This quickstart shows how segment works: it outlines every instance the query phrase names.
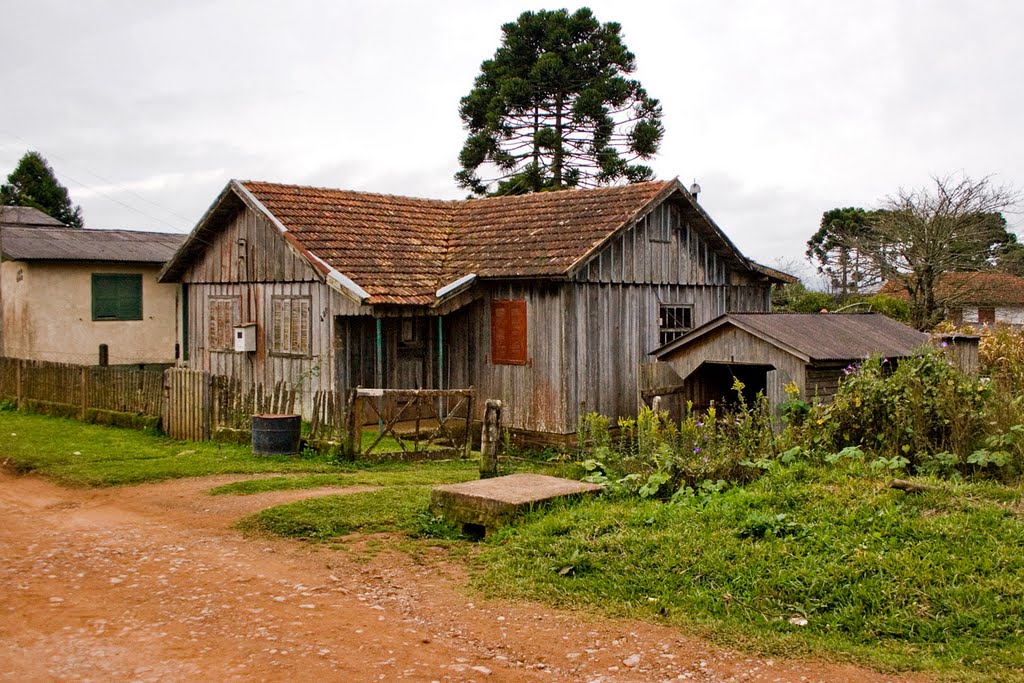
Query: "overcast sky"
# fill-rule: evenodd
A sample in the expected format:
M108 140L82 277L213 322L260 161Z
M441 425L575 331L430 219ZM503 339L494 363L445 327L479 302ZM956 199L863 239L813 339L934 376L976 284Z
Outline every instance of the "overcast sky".
M500 26L525 10L577 8L563 3L327 1L104 1L0 0L4 50L0 68L0 178L5 178L28 148L42 152L83 210L87 227L188 232L231 177L439 198L465 197L452 180L464 134L457 112L458 100L470 90L481 61L492 56L500 41ZM1024 187L1024 50L1018 34L1024 22L1024 4L1014 0L960 1L935 0L624 2L588 2L600 21L618 21L639 65L635 75L663 105L666 136L653 165L658 177L701 183L700 201L746 256L775 266L799 260L824 211L837 206L872 206L901 187L921 187L935 174L962 173ZM1024 221L1016 214L1007 219L1019 233Z

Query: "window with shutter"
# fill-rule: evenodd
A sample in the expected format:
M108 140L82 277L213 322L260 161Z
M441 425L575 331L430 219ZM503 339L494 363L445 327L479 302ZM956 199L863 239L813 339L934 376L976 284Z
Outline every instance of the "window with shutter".
M207 344L210 351L233 351L234 328L239 322L240 298L233 296L208 298L209 324Z
M491 356L493 364L527 364L527 327L526 304L525 300L497 300L492 302L491 311Z
M92 320L97 321L128 320L142 320L142 274L103 274L93 273L92 278Z
M272 298L272 337L271 352L276 355L303 356L310 356L311 318L311 299L307 297L298 297L278 296Z

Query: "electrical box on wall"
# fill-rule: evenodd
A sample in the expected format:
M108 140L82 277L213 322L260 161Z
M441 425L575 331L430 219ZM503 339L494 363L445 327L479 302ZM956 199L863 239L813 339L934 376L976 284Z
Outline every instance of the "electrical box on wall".
M256 345L257 323L244 323L241 325L234 327L234 352L256 352Z

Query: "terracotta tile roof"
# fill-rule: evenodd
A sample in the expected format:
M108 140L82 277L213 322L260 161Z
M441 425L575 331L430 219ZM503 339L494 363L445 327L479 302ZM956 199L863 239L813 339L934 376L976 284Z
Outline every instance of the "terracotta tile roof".
M675 181L642 183L594 190L548 192L517 196L488 198L463 202L457 207L450 259L446 275L454 277L474 272L482 277L552 276L564 274L661 194L670 190Z
M250 181L232 181L207 212L187 242L160 276L173 281L203 247L202 231L216 228L235 195L275 221L288 240L325 274L334 269L369 294L368 304L428 305L436 302L436 290L472 273L482 278L564 277L618 231L625 228L658 199L684 189L674 180L587 190L573 190L460 201L431 200L361 192ZM718 249L731 253L743 264L747 263L707 215L696 204L691 208Z
M937 300L950 307L975 306L1024 306L1024 278L1001 272L957 272L944 274L937 283L935 295ZM898 282L889 281L882 288L882 292L905 300L909 299L908 295Z
M430 304L439 283L456 202L420 199L378 194L246 181L242 183L292 235L302 247L357 283L371 295L370 303Z
M244 181L243 185L292 235L299 245L360 285L371 295L370 303L423 305L434 302L436 289L471 272L481 277L561 276L657 197L675 186L675 181L652 182L593 190L574 190L461 201L430 200L351 191Z

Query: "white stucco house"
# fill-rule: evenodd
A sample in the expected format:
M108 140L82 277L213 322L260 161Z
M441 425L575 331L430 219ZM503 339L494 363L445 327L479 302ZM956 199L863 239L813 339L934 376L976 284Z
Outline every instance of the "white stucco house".
M70 228L36 210L23 207L2 207L0 214L0 356L81 364L130 364L171 363L175 361L177 326L177 286L156 282L161 267L183 241L185 235L137 231Z

